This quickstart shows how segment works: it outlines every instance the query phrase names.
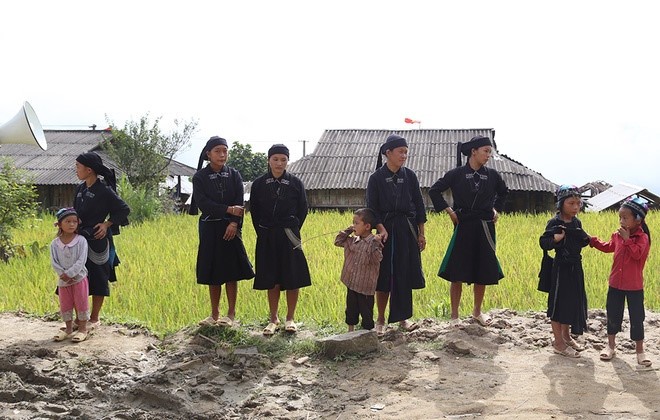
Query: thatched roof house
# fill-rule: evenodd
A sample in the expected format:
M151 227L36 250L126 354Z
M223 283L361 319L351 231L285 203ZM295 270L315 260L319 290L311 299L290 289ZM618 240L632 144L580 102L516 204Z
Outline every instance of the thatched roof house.
M116 164L100 146L103 141L110 136L110 132L102 130L44 130L48 146L47 150L43 151L38 147L21 144L3 144L0 148L0 156L11 158L15 166L30 173L37 188L40 202L43 208L50 208L71 206L76 185L80 183L75 172L75 158L82 153L93 151L100 155L105 166L116 170L118 178L121 173ZM193 176L196 169L173 160L170 164L168 170L170 175L179 176Z
M465 142L476 135L484 135L494 139L496 132L492 129L419 129L415 130L326 130L312 153L290 164L288 170L300 177L306 187L310 208L357 208L365 205L365 191L369 175L374 171L379 148L389 134L398 134L407 139L410 151L406 165L417 173L426 205L431 206L427 193L431 185L446 172L456 166L457 141ZM506 205L506 211L529 211L534 212L552 209L556 185L538 173L504 155L497 155L487 164L501 173L511 192ZM450 191L446 198L451 199Z

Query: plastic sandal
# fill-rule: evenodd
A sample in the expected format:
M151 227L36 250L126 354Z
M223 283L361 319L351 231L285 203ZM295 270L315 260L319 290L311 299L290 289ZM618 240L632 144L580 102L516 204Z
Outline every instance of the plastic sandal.
M384 336L386 328L384 324L378 324L378 322L375 326L375 330L377 334L377 336L381 337Z
M229 328L233 327L234 323L234 321L230 318L226 316L217 320L217 325L223 327L229 327Z
M565 344L571 347L577 351L579 352L585 350L585 347L576 342L573 338L568 339L570 340L564 340Z
M271 336L275 333L278 328L279 327L277 323L273 323L271 322L265 327L263 331L263 335L267 336Z
M84 341L87 339L88 335L88 333L79 331L75 333L71 339L73 343L74 342L79 343Z
M554 353L557 354L570 358L581 358L580 354L576 350L569 346L562 350L560 350L553 346Z
M611 360L615 355L616 354L616 350L607 345L600 354L600 360L607 361Z
M492 323L492 319L489 315L482 313L478 316L472 316L472 320L473 319L482 326L484 327L488 326Z
M293 333L297 332L297 327L294 321L292 320L289 320L285 321L285 331Z
M411 332L414 331L419 328L419 324L406 320L399 324L399 328L407 332Z
M60 330L53 338L54 341L59 342L63 341L69 338L74 334L72 333L67 333L66 330Z
M643 367L650 367L652 364L651 360L646 357L644 352L640 352L642 353L637 353L637 364Z
M198 323L201 326L212 326L216 325L216 320L210 316L206 318ZM90 321L89 324L91 326L92 323ZM90 327L90 330L94 328L92 328Z

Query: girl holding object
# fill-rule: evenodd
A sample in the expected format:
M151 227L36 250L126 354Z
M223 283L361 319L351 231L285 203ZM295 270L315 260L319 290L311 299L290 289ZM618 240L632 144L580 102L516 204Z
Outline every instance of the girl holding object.
M644 334L643 322L645 318L643 280L643 271L649 252L651 242L649 229L645 222L645 218L648 211L647 201L640 197L633 196L624 201L619 210L619 219L620 227L612 234L609 242L600 241L597 237L592 237L589 245L605 253L614 253L614 259L609 280L606 308L607 318L608 345L600 355L601 360L610 360L614 357L616 346L615 342L616 334L621 331L624 307L624 300L627 300L630 322L630 338L635 341L637 358L637 363L642 367L650 367L652 363L645 355L643 346Z

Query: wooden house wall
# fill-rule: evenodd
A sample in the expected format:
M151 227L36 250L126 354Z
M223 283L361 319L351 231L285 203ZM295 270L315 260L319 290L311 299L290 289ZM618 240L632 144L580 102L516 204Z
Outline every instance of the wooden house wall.
M71 207L74 201L75 185L38 185L37 188L38 196L38 200L42 209L51 210L56 210L63 207Z

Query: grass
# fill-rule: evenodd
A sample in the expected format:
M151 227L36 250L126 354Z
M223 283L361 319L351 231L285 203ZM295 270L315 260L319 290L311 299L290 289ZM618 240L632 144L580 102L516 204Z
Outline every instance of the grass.
M168 334L195 323L209 315L208 288L196 284L194 269L198 242L196 217L171 215L139 225L125 227L116 239L121 264L118 270L119 281L111 285L111 297L106 299L102 316L107 320L144 326L158 334ZM343 259L342 249L333 246L334 234L350 224L351 214L335 212L311 212L303 228L304 249L310 268L313 286L301 289L296 316L304 327L327 333L343 330L345 288L339 280ZM508 308L525 311L545 309L547 294L536 291L537 275L542 254L537 240L551 214L502 214L497 227L498 255L506 277L496 286L487 288L484 308ZM56 277L49 263L48 246L55 233L52 216L45 216L41 219L30 220L21 230L15 232L15 240L29 250L26 258L14 258L7 264L0 264L0 311L22 311L40 315L53 314L59 310L55 293ZM431 213L426 228L427 248L422 255L422 264L426 279L426 288L414 292L414 318L446 318L449 310L449 283L436 275L452 232L451 224L447 215ZM589 307L604 308L612 256L586 247L582 253ZM252 290L252 281L239 281L238 317L242 324L254 329L263 329L268 315L266 292ZM646 307L652 310L660 310L659 259L658 247L654 242L645 271L645 287ZM618 225L616 213L589 214L580 215L586 232L606 240ZM246 218L243 239L250 258L254 262L255 237L248 214ZM472 304L470 289L466 289L460 310L463 315L468 315ZM660 232L660 226L651 213L648 221L652 232ZM284 316L285 300L281 298L280 315Z

